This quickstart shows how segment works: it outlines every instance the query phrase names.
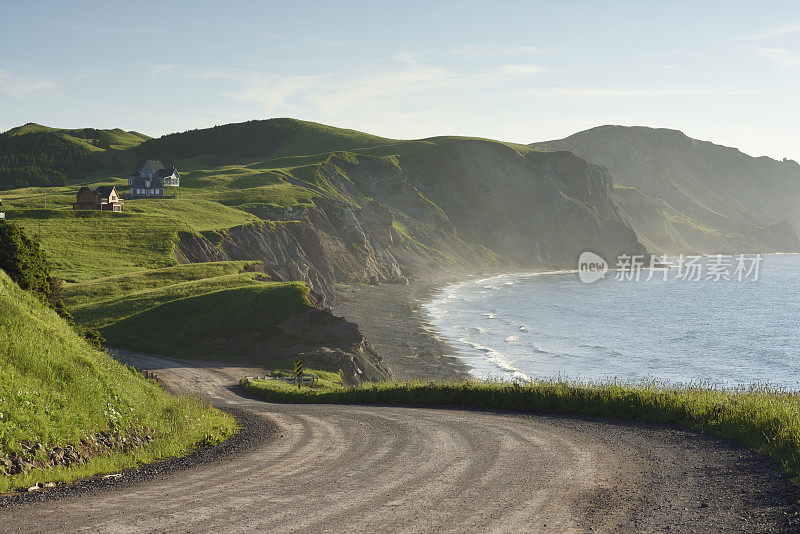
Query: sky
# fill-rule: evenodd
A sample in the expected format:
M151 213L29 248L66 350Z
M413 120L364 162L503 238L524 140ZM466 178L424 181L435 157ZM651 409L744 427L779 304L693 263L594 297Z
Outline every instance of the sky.
M0 0L0 132L30 121L63 128L91 127L132 129L152 136L233 122L287 116L403 139L447 135L477 136L523 143L555 139L605 123L679 129L692 137L736 147L753 156L800 159L800 3L763 1L647 2L625 1L560 2L464 0L442 1L215 1L60 2Z

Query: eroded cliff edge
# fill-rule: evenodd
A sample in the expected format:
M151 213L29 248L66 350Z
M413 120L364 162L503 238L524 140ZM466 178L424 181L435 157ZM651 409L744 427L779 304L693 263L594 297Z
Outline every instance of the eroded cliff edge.
M265 204L247 206L263 222L236 227L220 235L183 234L175 253L179 261L260 260L273 279L304 281L331 300L336 297L336 283L406 283L409 278L430 270L470 271L536 268L573 268L579 254L588 249L612 259L622 253L641 254L646 252L612 198L612 179L603 166L590 164L570 152L524 151L492 141L455 138L442 140L402 155L379 156L342 152L333 153L317 165L307 181L286 174L286 180L319 193L311 206L281 208Z

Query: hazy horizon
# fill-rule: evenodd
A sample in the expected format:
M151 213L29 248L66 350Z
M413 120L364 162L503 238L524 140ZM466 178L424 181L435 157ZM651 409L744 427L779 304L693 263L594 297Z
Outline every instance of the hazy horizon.
M800 81L800 6L790 2L726 3L621 6L582 2L559 7L538 2L408 2L402 10L361 2L346 2L333 5L229 2L226 15L207 4L143 2L131 7L90 2L7 5L0 39L5 53L0 62L0 131L31 122L66 128L90 127L135 130L152 136L233 122L287 116L404 140L454 134L525 143L557 139L606 123L676 129L694 138L740 149L749 155L800 160L800 144L795 129L800 113L795 94Z

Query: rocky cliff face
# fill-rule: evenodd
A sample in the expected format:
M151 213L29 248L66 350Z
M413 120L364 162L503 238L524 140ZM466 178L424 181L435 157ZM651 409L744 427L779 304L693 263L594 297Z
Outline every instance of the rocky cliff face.
M621 253L637 254L645 252L633 231L621 217L611 193L611 180L605 168L590 164L570 153L519 152L502 144L477 140L460 140L401 161L409 176L420 184L420 190L446 213L457 234L496 252L504 264L524 267L541 266L573 268L581 252L592 249L605 257L615 257ZM450 176L448 180L441 180L442 175Z
M640 239L653 252L679 253L684 252L724 253L767 252L800 252L797 232L785 226L800 227L800 165L792 161L777 161L765 157L753 158L735 149L692 139L678 131L638 127L602 126L559 140L533 144L552 150L570 150L589 161L606 166L616 181L625 186L614 191L615 199Z
M259 215L270 218L269 222L236 227L229 230L217 247L201 236L182 235L176 256L180 260L195 262L235 260L260 260L273 280L303 281L327 297L335 296L335 283L408 283L403 270L391 251L394 240L400 235L392 229L393 216L384 206L369 203L363 208L354 208L343 203L320 202L320 207L282 212L262 211ZM298 220L282 220L290 217Z
M407 283L408 278L430 269L508 269L546 267L572 268L581 252L591 250L611 259L621 253L640 254L645 251L613 200L611 178L603 167L589 163L568 152L542 152L514 149L500 143L478 140L448 139L400 156L382 157L336 152L316 167L317 177L337 193L318 196L313 207L278 208L268 205L247 207L265 222L230 229L215 246L201 236L183 236L175 256L181 261L261 260L274 279L305 281L328 298L335 297L335 283ZM318 185L291 177L292 183L314 190Z
M290 317L277 326L284 332L303 338L317 340L313 346L295 346L288 349L291 354L303 354L304 361L311 367L338 368L345 384L355 384L365 381L378 381L390 379L392 374L372 345L365 337L357 325L342 318L333 316L329 311L313 308L309 308Z

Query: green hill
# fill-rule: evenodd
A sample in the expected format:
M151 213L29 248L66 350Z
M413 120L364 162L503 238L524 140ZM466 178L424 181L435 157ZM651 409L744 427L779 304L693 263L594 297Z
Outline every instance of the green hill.
M179 357L188 354L198 357L213 357L233 360L267 351L272 348L302 343L302 339L285 334L276 325L302 308L313 306L308 299L309 289L304 283L261 283L257 285L197 294L193 297L176 299L139 313L100 330L111 345L139 351Z
M50 308L44 306L32 295L22 290L0 270L0 475L0 491L37 482L64 481L93 474L112 471L165 457L182 454L197 444L217 441L232 433L235 424L232 418L193 399L167 394L155 383L93 348ZM73 459L53 462L54 454ZM15 465L21 466L23 471L13 476ZM122 448L122 437L130 444Z
M47 133L55 135L79 145L89 148L102 148L122 149L134 147L151 138L143 134L133 131L125 131L121 129L99 129L91 128L69 129L60 129L34 123L28 123L24 125L11 129L1 135L9 137L16 137L39 133Z
M234 273L218 276L209 275L198 279L183 281L150 289L126 292L118 296L101 300L90 301L82 295L78 296L74 287L67 288L67 294L71 296L70 302L77 301L81 304L71 305L70 310L77 321L92 328L103 328L144 311L177 299L203 295L221 290L249 286L262 286L266 280L265 275L258 273ZM91 285L103 288L109 288L113 294L114 277L104 278L79 285ZM168 268L150 272L170 270L175 268ZM119 344L116 346L127 347L128 345ZM186 278L190 278L190 274L185 274ZM196 264L203 266L207 264Z
M203 155L219 162L255 158L270 158L292 156L304 156L383 145L391 142L390 140L353 130L342 129L311 122L287 118L257 120L171 134L147 141L135 150L145 159L160 159L170 161L188 159Z
M64 292L64 301L66 305L71 307L83 304L91 304L124 297L135 293L168 287L174 285L209 278L238 274L254 263L245 261L185 264L165 268L142 270L131 273L121 274L70 285Z
M142 310L100 330L110 345L139 351L178 357L234 361L248 361L260 365L281 365L301 357L303 361L324 370L341 373L346 383L357 383L363 380L386 380L391 374L357 326L318 308L312 302L309 287L301 282L277 283L254 280L250 274L230 275L184 283L184 287L173 285L130 296L129 304L138 305ZM107 306L113 314L115 306ZM159 297L166 303L158 304Z
M800 227L800 164L790 160L778 161L765 157L751 157L736 149L691 138L677 130L606 125L580 132L563 139L532 144L537 147L555 150L569 150L591 162L606 166L615 180L626 187L615 190L615 198L641 239L651 250L672 253L687 252L722 253L769 252L800 252L800 240L796 229Z
M610 180L574 156L545 153L526 146L476 138L446 137L401 141L294 119L274 119L233 124L167 135L116 152L121 162L156 158L180 168L182 187L169 189L174 199L138 199L126 201L125 214L108 222L101 216L86 216L76 227L74 216L44 215L44 190L32 188L1 192L9 216L40 236L54 261L55 272L65 279L79 282L142 268L166 267L181 254L193 261L247 259L272 261L270 268L290 279L299 279L291 262L312 268L303 279L330 297L334 284L364 281L377 268L382 279L397 280L400 272L434 267L463 268L505 261L525 266L570 264L582 249L599 248L609 252L640 250L612 203ZM48 188L48 208L69 211L78 185ZM126 193L123 171L98 181L101 165L87 175L96 177L86 183L113 183ZM390 223L374 226L375 208L392 212L379 217ZM23 136L39 134L43 127L27 125ZM343 210L354 210L355 221L343 221ZM142 240L138 242L134 227L142 229ZM392 258L380 251L392 245ZM183 255L188 242L196 250ZM163 243L171 239L174 251ZM258 226L259 218L271 224Z
M93 211L39 210L7 210L7 215L31 234L37 234L49 256L55 273L70 282L83 281L123 273L174 265L177 261L172 257L180 232L193 233L192 229L180 221L164 217Z
M76 129L59 129L30 123L0 134L0 189L7 189L36 186L53 186L66 185L70 179L83 179L86 174L99 170L122 171L125 166L118 156L125 150L136 146L150 138L136 132L126 132L120 129L104 130L90 128Z

